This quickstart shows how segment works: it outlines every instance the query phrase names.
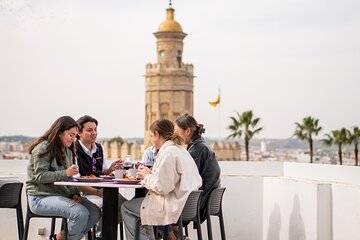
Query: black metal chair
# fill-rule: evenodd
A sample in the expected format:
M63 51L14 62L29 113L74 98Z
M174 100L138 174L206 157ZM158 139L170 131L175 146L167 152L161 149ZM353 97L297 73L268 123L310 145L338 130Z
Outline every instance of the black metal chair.
M197 231L198 240L202 240L201 224L200 219L199 211L200 207L200 199L202 192L202 190L197 190L191 192L187 200L180 216L177 222L177 224L179 228L179 232L178 239L183 240L184 238L183 228L185 228L185 233L187 237L189 235L188 230L188 226L192 221L196 227ZM166 240L169 232L169 225L165 226L164 225L164 229L162 239ZM155 230L156 239L159 239L159 234Z
M0 188L0 208L15 208L16 210L17 217L18 235L19 240L22 240L22 236L24 231L24 227L22 210L21 201L21 194L23 186L23 183L19 182L12 182L10 183L4 183Z
M210 194L208 199L207 208L207 221L208 239L211 240L213 239L212 234L211 220L210 217L213 216L217 216L219 219L220 228L221 232L221 238L222 240L226 240L225 233L224 222L222 210L222 202L224 191L227 189L224 187L222 188L215 188Z
M202 240L201 225L199 211L200 206L199 206L202 190L195 190L190 193L180 216L176 224L179 226L179 240L183 240L184 238L183 227L185 227L185 232L188 236L188 230L187 226L190 222L194 222L197 226L197 230L198 240ZM167 226L163 226L163 232L161 235L158 230L157 231L158 226L154 226L155 239L161 239L167 240L170 225L165 225ZM135 235L135 240L139 239L140 224L141 225L140 219L139 218L136 224Z
M179 231L179 239L183 240L184 236L182 227L183 228L184 226L186 236L188 236L188 227L187 227L190 222L193 222L196 227L197 231L198 240L202 240L201 224L199 211L200 209L200 199L202 192L202 190L195 190L197 191L192 191L188 198L184 207L181 215L178 221Z
M28 233L30 225L30 219L33 218L50 218L52 219L51 224L50 235L54 235L55 231L56 219L61 217L62 221L61 229L64 229L64 239L66 240L68 239L68 235L67 218L66 218L59 216L48 216L40 215L33 213L30 209L27 200L27 210L25 222L25 227L23 236L23 240L27 240L28 238ZM95 240L96 236L95 237L96 231L96 227L94 226L91 231L90 229L87 234L88 238L88 240Z
M55 231L55 228L56 218L61 218L62 220L62 229L64 229L64 239L66 240L68 239L67 234L68 236L67 220L68 219L60 216L49 216L39 215L32 212L29 207L28 200L27 202L27 210L25 222L25 227L24 231L23 240L27 240L28 238L28 234L30 222L31 217L32 218L50 218L52 219L51 224L51 229L50 234L53 235L54 235Z

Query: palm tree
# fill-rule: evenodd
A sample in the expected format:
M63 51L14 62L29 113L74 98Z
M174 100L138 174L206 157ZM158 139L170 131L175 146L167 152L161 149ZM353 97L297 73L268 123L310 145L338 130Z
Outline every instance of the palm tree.
M330 131L330 134L325 134L326 137L327 138L323 139L323 143L328 146L337 145L338 147L338 153L340 165L342 165L343 164L342 159L342 147L349 142L349 137L350 131L345 128L340 128L342 129Z
M231 117L229 118L233 121L232 122L231 126L230 124L228 128L232 133L226 138L241 138L242 134L244 134L244 138L246 155L246 160L249 161L249 143L255 134L257 134L263 129L262 127L256 128L260 120L260 118L254 118L253 112L250 110L251 111L246 111L241 114L241 116L237 111L235 117Z
M299 139L303 141L305 140L309 142L310 154L310 163L313 163L313 135L317 136L322 129L322 127L318 126L319 120L314 118L310 116L303 118L302 123L296 122L295 121L296 128L294 133L293 136L295 136Z
M355 164L355 166L358 166L358 147L360 139L360 131L359 127L353 127L352 129L353 131L351 132L350 130L349 135L349 144L353 144L354 146Z

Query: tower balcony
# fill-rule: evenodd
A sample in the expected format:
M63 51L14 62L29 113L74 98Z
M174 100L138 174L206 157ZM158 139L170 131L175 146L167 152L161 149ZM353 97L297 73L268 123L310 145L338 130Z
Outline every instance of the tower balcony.
M182 63L180 68L177 64L165 64L153 63L149 63L147 64L146 65L146 75L157 74L170 74L174 75L184 73L193 75L193 64L188 64Z

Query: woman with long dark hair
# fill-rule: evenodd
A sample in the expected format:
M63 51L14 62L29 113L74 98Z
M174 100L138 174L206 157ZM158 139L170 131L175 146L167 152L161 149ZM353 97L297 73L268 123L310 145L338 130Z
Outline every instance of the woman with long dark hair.
M100 218L100 209L85 198L80 197L77 187L53 185L57 181L66 181L71 179L74 175L78 174L78 169L75 163L75 148L74 141L78 132L78 126L75 120L68 116L62 116L55 121L50 128L29 147L29 152L31 155L28 167L28 179L26 183L26 189L30 208L33 213L37 214L50 216L55 215L67 218L69 220L68 225L69 240L78 240L93 227ZM64 232L61 232L49 238L51 239L64 240Z

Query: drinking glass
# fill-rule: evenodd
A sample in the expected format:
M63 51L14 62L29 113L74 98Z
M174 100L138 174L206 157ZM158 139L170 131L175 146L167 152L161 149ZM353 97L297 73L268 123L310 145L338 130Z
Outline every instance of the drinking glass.
M133 163L132 160L131 155L125 155L124 158L123 165L124 169L128 170L129 169L133 167Z

